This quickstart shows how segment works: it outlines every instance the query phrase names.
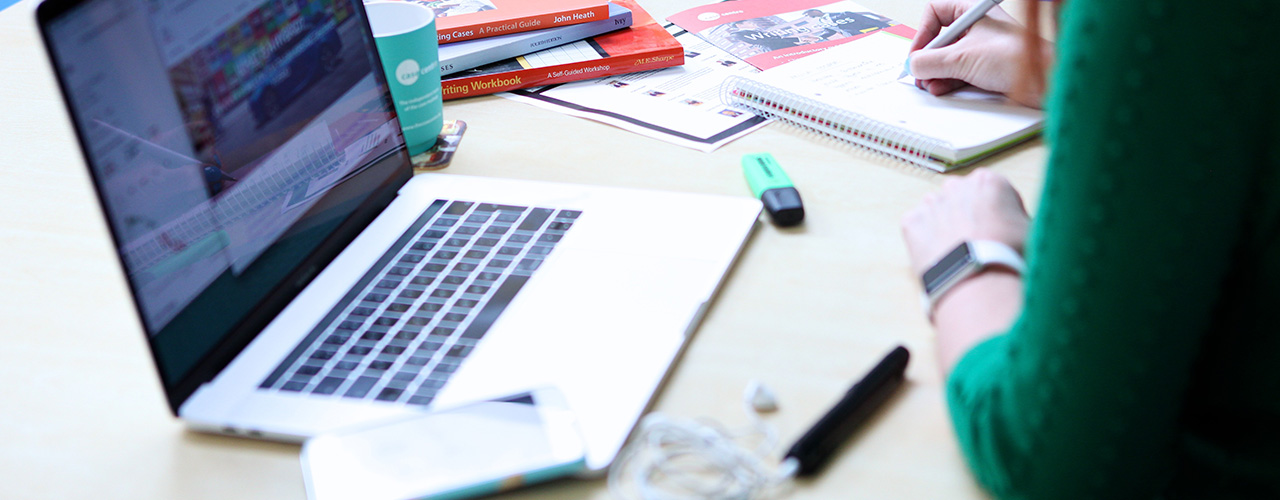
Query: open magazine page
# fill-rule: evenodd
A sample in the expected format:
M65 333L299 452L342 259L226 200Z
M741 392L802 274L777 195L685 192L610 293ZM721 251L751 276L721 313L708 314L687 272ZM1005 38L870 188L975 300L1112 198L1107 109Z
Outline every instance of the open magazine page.
M673 25L667 25L668 29L685 48L685 65L652 71L612 76L593 80L513 91L501 96L576 116L599 121L650 137L699 150L709 152L766 124L766 118L722 105L719 98L720 85L728 75L759 73L756 69L728 53Z
M883 31L910 38L914 37L914 30L873 12L849 0L738 0L699 6L670 16L668 20L742 59L761 70L772 68L809 55Z

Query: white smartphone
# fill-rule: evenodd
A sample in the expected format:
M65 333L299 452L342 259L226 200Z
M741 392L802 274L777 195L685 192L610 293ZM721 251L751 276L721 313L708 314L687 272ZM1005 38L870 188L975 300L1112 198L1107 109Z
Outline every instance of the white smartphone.
M308 498L312 500L367 500L456 499L488 494L579 472L585 468L585 450L576 420L559 391L554 389L539 389L497 401L488 401L427 413L407 419L313 438L304 444L301 457Z

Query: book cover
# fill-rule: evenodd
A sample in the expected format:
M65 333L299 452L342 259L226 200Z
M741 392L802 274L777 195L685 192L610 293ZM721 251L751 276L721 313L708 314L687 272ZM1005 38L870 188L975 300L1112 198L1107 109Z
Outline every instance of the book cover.
M614 4L610 4L610 16L605 19L585 23L466 41L444 45L439 47L439 60L442 75L447 75L479 66L562 45L612 31L629 27L632 23L632 15L630 9Z
M488 94L523 88L582 80L682 65L684 61L684 50L679 42L632 0L614 0L618 4L632 11L633 22L631 27L562 46L460 72L443 79L442 83L445 100Z
M602 20L610 16L607 0L392 0L416 2L432 9L436 17L438 38L441 45L468 40Z
M669 16L668 20L748 62L762 71L882 31L910 39L914 37L915 30L847 0L736 0L697 7Z

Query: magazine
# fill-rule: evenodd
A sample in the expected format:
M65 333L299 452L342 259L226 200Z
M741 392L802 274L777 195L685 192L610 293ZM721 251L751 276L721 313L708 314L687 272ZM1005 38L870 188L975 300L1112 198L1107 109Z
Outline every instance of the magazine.
M762 70L770 68L882 31L909 38L914 37L915 30L869 10L849 0L739 0L696 7L668 17L669 21L691 32Z

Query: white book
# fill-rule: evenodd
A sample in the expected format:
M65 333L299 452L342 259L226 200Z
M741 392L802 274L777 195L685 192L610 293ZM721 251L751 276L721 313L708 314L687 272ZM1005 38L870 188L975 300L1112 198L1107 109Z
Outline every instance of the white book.
M609 17L602 20L472 40L441 45L439 49L439 59L442 76L454 73L588 38L615 30L626 28L632 26L632 15L630 9L611 3L609 3Z
M916 88L911 78L897 79L908 52L909 40L891 33L879 32L770 69L756 75L729 77L720 90L724 103L776 118L847 143L939 171L962 167L1037 135L1043 127L1044 112L1017 104L1000 95L969 87L941 97Z

